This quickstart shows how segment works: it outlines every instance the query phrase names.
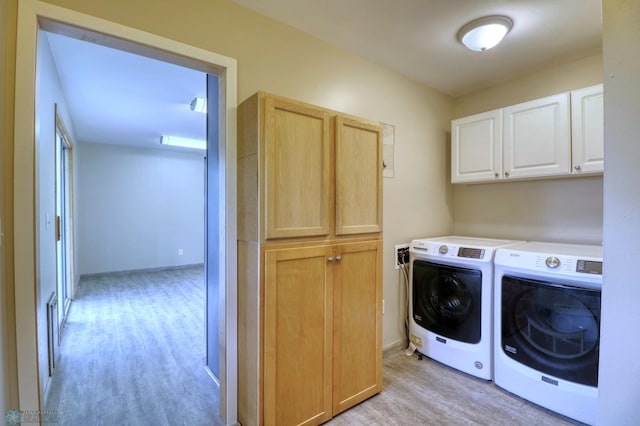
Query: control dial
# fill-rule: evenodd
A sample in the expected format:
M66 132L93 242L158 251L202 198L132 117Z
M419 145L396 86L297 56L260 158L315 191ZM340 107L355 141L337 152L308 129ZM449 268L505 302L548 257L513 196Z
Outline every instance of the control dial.
M559 267L561 263L559 259L557 257L553 256L549 257L548 257L545 262L548 267L554 269Z
M444 254L448 253L449 250L447 246L445 245L441 245L438 250L440 254Z

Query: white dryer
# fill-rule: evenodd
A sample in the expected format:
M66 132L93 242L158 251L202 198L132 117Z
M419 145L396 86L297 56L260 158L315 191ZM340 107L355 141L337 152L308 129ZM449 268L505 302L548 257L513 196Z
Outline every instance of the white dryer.
M564 415L588 424L595 424L597 417L599 344L600 340L600 317L602 274L602 246L530 242L498 250L495 259L495 339L494 380L497 385L528 400Z
M518 243L514 241L453 236L413 240L410 247L410 287L409 320L410 338L420 353L459 370L486 380L493 379L492 362L492 350L493 260L496 249Z

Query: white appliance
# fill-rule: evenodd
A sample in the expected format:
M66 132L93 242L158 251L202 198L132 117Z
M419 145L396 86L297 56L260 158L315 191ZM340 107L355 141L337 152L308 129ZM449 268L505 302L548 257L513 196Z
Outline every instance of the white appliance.
M600 311L602 280L602 246L595 246L534 242L530 242L498 250L495 259L495 323L494 380L497 385L530 401L566 416L588 424L595 424L597 416L599 343L600 339Z
M420 353L459 370L486 380L493 379L492 362L492 351L493 257L497 248L519 243L515 241L452 236L413 240L410 247L410 289L409 318L410 339Z

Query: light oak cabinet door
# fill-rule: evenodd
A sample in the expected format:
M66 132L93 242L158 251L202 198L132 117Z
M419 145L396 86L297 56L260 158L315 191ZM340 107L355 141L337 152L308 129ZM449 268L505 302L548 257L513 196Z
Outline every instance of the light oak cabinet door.
M491 181L502 178L502 110L499 109L458 119L452 121L451 183Z
M266 238L307 237L328 235L330 231L329 210L329 203L332 167L330 161L332 137L330 133L331 117L328 111L281 98L266 96L265 101L265 114L264 143L266 196L264 198L266 221Z
M332 246L274 250L266 250L264 309L265 313L264 380L264 424L281 426L318 424L332 418L333 301L331 269L326 266L333 253Z
M604 172L604 149L603 84L571 91L572 141L572 174L595 173Z
M343 244L335 247L336 261L333 266L334 286L334 319L333 416L374 395L382 390L382 314L381 310L382 298L381 264L380 259L382 252L380 240L359 243Z
M336 235L343 235L373 233L379 233L382 229L382 146L383 130L380 125L338 114L336 118L335 156L336 217Z
M503 156L504 178L522 178L571 174L571 147L569 93L564 93L508 107L503 109L504 130L503 139Z

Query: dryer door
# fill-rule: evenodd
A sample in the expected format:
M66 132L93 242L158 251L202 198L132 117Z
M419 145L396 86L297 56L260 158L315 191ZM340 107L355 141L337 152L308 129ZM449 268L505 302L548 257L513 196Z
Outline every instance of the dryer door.
M477 344L481 339L481 299L482 271L416 260L413 263L413 299L412 304L414 321L422 327L444 337L467 343Z
M505 275L501 281L501 326L501 348L507 356L539 371L574 382L597 387L599 348L600 300L601 291Z

